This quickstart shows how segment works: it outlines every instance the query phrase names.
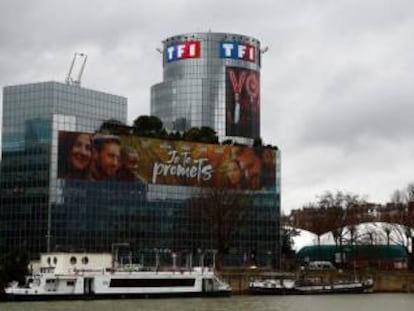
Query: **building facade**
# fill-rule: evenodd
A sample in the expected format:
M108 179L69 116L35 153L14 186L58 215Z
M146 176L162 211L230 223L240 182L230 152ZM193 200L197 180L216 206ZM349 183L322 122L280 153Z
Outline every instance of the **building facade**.
M59 248L73 246L77 249L102 252L110 250L113 244L128 244L137 260L154 265L156 254L163 256L162 260L168 263L173 253L180 254L179 263L183 265L186 257L192 254L195 264L202 255L211 263L213 254L219 250L225 254L224 263L230 265L277 265L279 257L279 185L276 177L277 171L278 151L274 149L199 143L148 138L131 135L119 135L121 155L124 149L136 155L139 162L138 166L125 172L126 165L122 164L113 177L100 180L83 177L74 178L64 170L58 170L57 181L61 190L59 198L52 207L52 244ZM60 131L59 144L64 145L70 132ZM70 155L59 152L59 161L64 163ZM114 135L106 135L108 139L113 139Z
M193 127L207 126L215 130L221 142L230 140L238 144L251 145L255 138L260 138L260 110L261 106L260 91L261 49L259 40L252 37L239 34L205 32L207 33L187 33L166 38L162 43L162 48L157 50L162 54L163 74L163 81L151 87L151 115L159 117L169 132L183 132ZM240 244L233 248L242 254L260 253L260 258L265 258L265 253L279 259L280 175L280 153L277 149L274 153L275 163L274 188L264 190L257 188L250 192L252 204L251 222L244 230L245 235L238 238ZM247 179L252 179L248 172L252 166L260 167L259 171L266 169L263 161L260 165L245 164L237 160Z
M279 219L280 211L280 152L274 148L252 148L247 146L260 134L260 43L253 38L230 34L215 34L209 33L170 38L164 44L164 82L152 88L151 114L159 116L170 131L182 131L194 126L211 126L217 131L221 139L230 138L246 146L207 144L139 137L131 135L99 131L103 121L113 119L126 123L127 100L122 97L90 90L74 85L51 82L5 87L3 101L3 141L1 171L0 246L3 253L19 247L28 250L33 258L46 251L109 252L116 246L128 246L134 259L146 264L153 264L157 261L169 263L172 254L180 254L177 264L182 264L190 257L195 260L203 258L208 262L217 251L224 254L224 263L230 265L257 265L278 266L280 255Z
M104 120L115 119L126 123L127 113L127 102L126 98L71 85L55 82L45 82L4 87L3 96L3 114L1 180L0 184L1 194L0 221L0 247L3 252L16 248L25 248L34 258L39 253L51 248L50 242L54 240L53 234L52 213L62 193L62 188L57 179L57 166L58 132L62 130L92 132L99 128Z
M261 56L260 43L257 39L243 35L228 33L190 33L170 37L163 41L162 55L163 59L163 81L153 86L151 90L151 114L161 118L167 130L182 132L192 127L208 126L214 129L221 140L232 139L240 143L250 144L254 138L260 137L260 78Z

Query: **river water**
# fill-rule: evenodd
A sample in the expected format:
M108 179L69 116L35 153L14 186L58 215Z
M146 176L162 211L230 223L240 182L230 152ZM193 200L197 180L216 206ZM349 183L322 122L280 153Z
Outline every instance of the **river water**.
M364 294L360 295L328 295L306 296L234 296L230 298L197 298L175 299L153 299L117 300L73 301L47 302L28 302L12 303L6 302L0 303L0 311L38 311L76 311L160 311L249 311L351 311L410 311L414 310L414 294Z

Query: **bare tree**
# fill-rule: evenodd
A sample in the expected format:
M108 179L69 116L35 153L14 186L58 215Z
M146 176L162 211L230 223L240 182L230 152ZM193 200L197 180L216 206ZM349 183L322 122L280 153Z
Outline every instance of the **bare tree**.
M394 231L398 233L400 243L397 243L405 247L410 254L412 251L413 230L414 224L414 184L410 183L404 190L395 190L391 198L391 206L394 210L394 213L388 213L392 215L390 220L394 223L399 224Z
M406 194L408 202L414 202L414 183L411 183L407 185L406 190L407 193Z
M345 193L341 191L337 191L334 193L328 191L319 197L318 205L326 209L328 213L328 220L332 226L331 232L336 244L340 248L341 264L345 263L344 262L343 245L347 234L352 236L350 240L354 243L356 232L356 225L361 221L358 216L358 208L366 204L365 200L356 194L349 193Z
M299 230L291 226L288 220L289 218L283 214L281 217L281 253L282 261L281 259L282 267L282 271L289 271L293 269L295 265L295 250L293 249L294 243L293 238L300 234Z
M405 193L404 190L396 190L392 193L391 198L391 202L395 204L397 206L401 206L405 204L407 198Z
M407 253L411 254L411 259L409 263L410 267L412 265L413 247L414 210L414 183L409 183L405 189L394 191L391 196L391 201L382 208L379 221L386 223L382 225L386 237L387 245L392 244L400 245L406 249Z
M391 242L391 235L393 232L395 228L395 225L390 223L382 223L382 229L385 235L386 241L387 246L389 246Z
M190 209L193 218L198 225L194 226L199 233L207 233L212 239L213 244L212 247L217 251L215 264L217 269L221 269L223 264L223 255L227 253L236 235L239 231L250 215L248 207L253 203L248 196L232 190L220 188L207 188L202 190L199 194L192 198L190 202Z
M289 225L293 227L302 229L311 232L317 236L318 245L320 245L320 237L331 230L331 224L326 221L326 216L325 209L320 207L315 203L309 203L299 210L295 210L291 212L289 219Z
M362 222L368 221L368 214L369 207L364 198L356 194L339 191L333 192L328 191L317 197L317 201L309 203L299 210L295 210L291 212L290 219L291 225L295 227L307 230L317 235L319 246L321 235L331 232L336 245L341 249L341 262L344 262L342 251L344 242L355 244L359 236L357 225Z
M371 223L369 224L365 224L363 228L359 237L358 242L361 245L375 245L379 239L379 233L380 229L376 223Z

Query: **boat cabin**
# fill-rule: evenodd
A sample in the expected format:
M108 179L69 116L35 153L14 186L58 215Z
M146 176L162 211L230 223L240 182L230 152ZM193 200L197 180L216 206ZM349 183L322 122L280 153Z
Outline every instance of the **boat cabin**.
M74 253L53 252L41 254L40 261L38 264L32 265L33 270L33 274L40 273L68 274L86 272L95 272L104 271L112 268L113 258L111 254L107 253Z

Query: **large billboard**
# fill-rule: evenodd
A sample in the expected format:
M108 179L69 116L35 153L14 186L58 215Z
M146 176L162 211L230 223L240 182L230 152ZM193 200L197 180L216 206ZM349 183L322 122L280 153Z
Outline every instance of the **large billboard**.
M260 137L260 77L259 72L253 70L236 67L226 67L226 136L238 136L252 138Z
M183 141L175 141L145 138L134 136L120 136L60 131L59 136L58 165L58 178L97 181L141 182L148 184L179 185L226 188L230 189L275 191L276 173L276 151L270 148L254 148L237 146L195 143Z

